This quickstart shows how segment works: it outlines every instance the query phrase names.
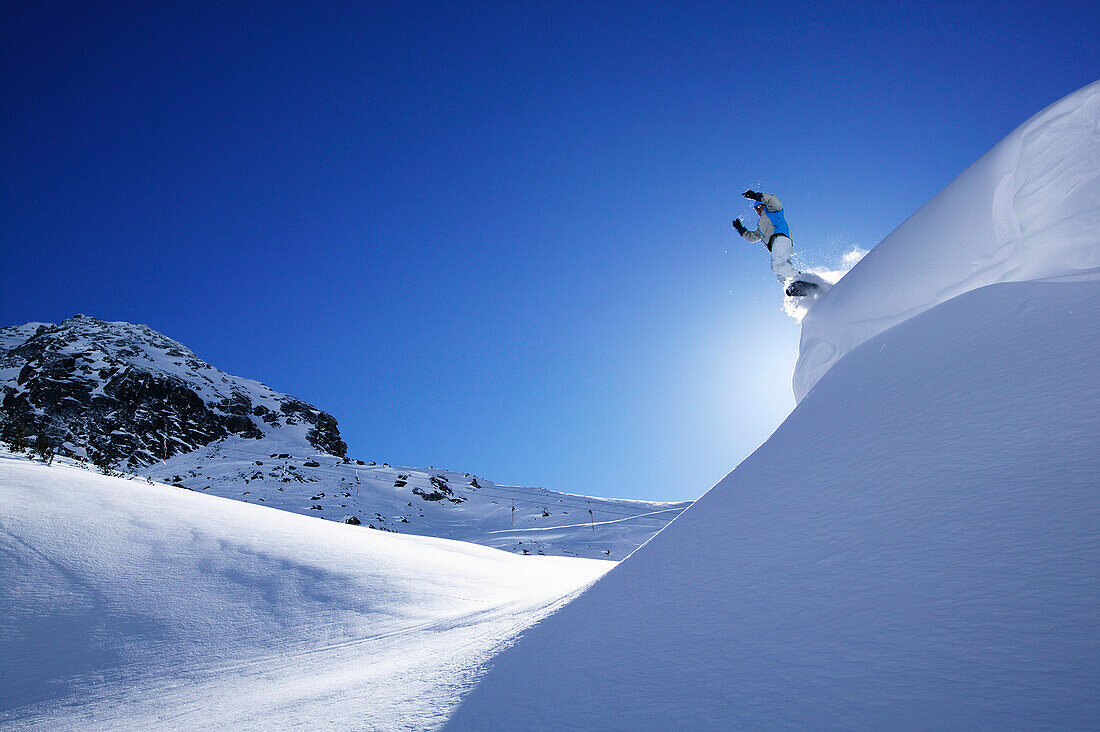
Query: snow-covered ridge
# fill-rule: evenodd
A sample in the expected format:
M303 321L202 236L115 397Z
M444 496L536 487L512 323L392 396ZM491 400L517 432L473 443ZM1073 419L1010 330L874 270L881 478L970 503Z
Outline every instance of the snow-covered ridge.
M800 354L792 383L799 401L838 360L864 341L926 310L966 292L989 284L1058 278L1100 279L1100 80L1047 107L1016 129L875 247L864 259L814 305L803 321Z
M183 345L145 326L78 316L57 325L38 323L0 329L0 438L37 447L40 443L64 456L88 460L104 471L120 469L184 488L315 517L358 524L367 529L459 539L524 554L567 556L621 560L690 505L577 496L533 487L501 485L457 470L392 466L348 457L333 416L253 380L230 375L203 361Z
M371 529L463 540L526 555L546 555L621 560L675 518L690 502L669 503L577 496L536 487L501 485L482 477L447 469L406 467L342 458L307 449L303 440L285 440L275 435L256 440L233 436L204 447L140 469L139 473L155 480L193 490L319 518L356 523Z

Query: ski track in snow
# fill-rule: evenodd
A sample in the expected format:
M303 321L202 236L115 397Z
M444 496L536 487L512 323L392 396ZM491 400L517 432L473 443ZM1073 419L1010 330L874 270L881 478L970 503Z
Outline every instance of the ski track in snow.
M612 566L611 562L551 557L521 557L467 543L375 532L158 485L103 476L66 466L46 466L8 455L0 459L0 563L6 580L0 591L0 655L4 658L0 708L0 725L13 729L110 729L207 727L212 721L234 729L319 728L425 729L440 725L494 651Z

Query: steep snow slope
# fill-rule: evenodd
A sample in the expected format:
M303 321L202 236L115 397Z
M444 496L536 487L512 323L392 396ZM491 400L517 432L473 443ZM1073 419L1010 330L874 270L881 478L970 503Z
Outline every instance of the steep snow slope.
M793 382L796 399L801 400L819 379L849 351L871 337L927 309L967 291L993 283L1061 277L1100 279L1100 80L1068 96L1035 115L997 145L885 239L811 308L803 321L800 354Z
M501 656L451 719L450 729L822 729L1095 728L1100 726L1100 349L1100 282L997 284L966 293L865 341L837 362L769 440L669 526L571 603L536 626Z
M268 729L313 728L425 729L439 724L471 681L472 672L489 654L568 595L602 574L613 563L579 559L522 557L466 543L376 532L171 488L0 454L0 727L5 729L200 728Z

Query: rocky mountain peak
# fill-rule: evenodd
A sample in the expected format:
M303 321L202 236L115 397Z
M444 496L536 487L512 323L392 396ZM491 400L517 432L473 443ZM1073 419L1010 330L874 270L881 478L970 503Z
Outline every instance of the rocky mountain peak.
M32 323L0 329L0 429L5 439L49 445L61 453L86 458L103 466L135 468L193 450L231 435L259 439L277 430L285 436L299 434L303 442L322 452L342 456L347 452L333 416L255 381L230 375L206 363L185 346L145 325L105 321L79 314L58 324Z

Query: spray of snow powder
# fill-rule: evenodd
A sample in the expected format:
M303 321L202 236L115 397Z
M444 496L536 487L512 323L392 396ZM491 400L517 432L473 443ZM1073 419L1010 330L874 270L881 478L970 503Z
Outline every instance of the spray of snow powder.
M812 294L802 297L785 297L782 306L785 313L799 323L818 300L865 256L869 251L856 245L843 254L838 265L834 266L825 265L806 268L802 270L803 276L799 279L816 284L817 288Z

